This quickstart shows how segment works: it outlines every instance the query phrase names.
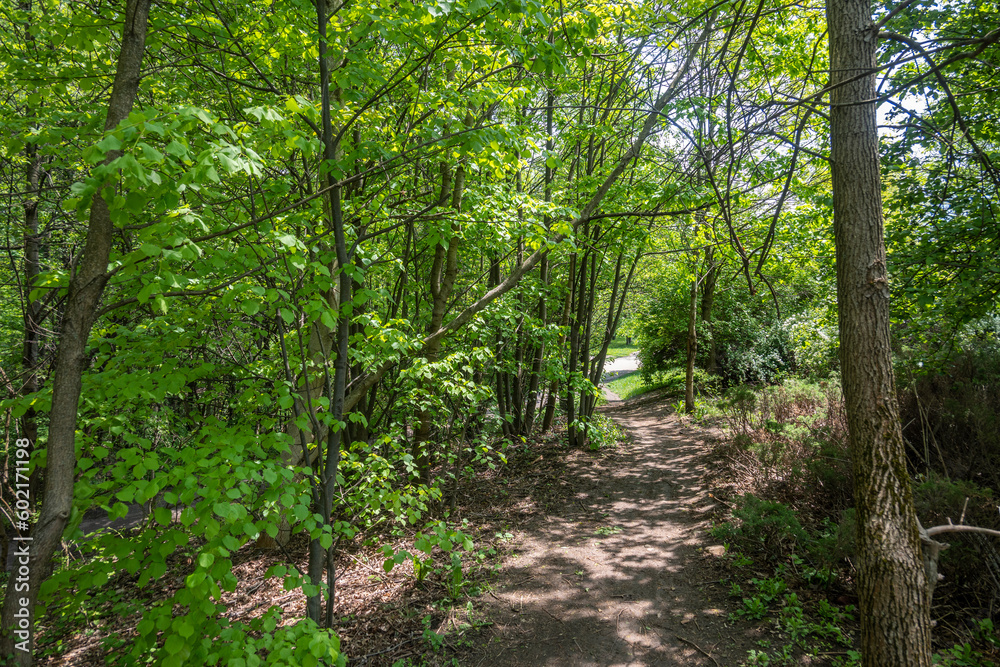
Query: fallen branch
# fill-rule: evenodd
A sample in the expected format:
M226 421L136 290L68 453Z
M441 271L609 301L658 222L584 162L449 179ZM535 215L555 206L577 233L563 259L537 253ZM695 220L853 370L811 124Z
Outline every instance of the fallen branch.
M980 533L996 537L1000 537L1000 531L975 526L965 525L948 524L946 525L941 525L926 529L927 536L931 537L935 535L950 532L963 532Z
M417 639L417 635L415 635L395 645L383 650L371 653L361 657L356 664L361 665L368 661L369 659L387 653L391 652Z
M980 527L961 524L957 525L952 523L949 518L949 523L926 529L918 522L918 529L923 549L923 557L925 570L926 586L929 601L933 599L934 588L941 577L938 573L938 560L941 552L950 546L946 543L939 542L931 538L936 535L952 532L976 533L1000 537L1000 531ZM964 518L968 500L966 500L966 507L963 506L962 521Z

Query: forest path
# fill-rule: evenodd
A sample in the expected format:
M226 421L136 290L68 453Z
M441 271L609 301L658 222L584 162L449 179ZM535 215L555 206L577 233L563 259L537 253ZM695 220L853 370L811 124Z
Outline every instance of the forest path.
M632 440L609 455L569 453L564 481L571 486L570 500L559 510L541 515L518 534L514 557L505 564L495 591L481 599L493 624L482 636L484 644L462 665L582 667L597 666L725 666L741 664L754 640L727 624L727 589L715 582L720 576L710 563L707 515L715 504L701 484L701 457L705 450L704 431L692 429L676 417L665 400L647 397L612 402L601 410L628 431Z

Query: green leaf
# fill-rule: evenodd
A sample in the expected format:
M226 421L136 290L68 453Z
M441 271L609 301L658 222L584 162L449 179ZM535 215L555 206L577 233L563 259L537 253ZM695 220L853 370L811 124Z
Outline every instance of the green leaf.
M111 151L120 150L122 143L118 138L113 135L109 135L96 144L102 151L106 153Z
M133 214L137 214L141 212L145 206L146 203L146 199L143 195L136 191L130 191L126 196L126 206Z
M183 157L187 155L188 151L184 145L176 140L172 140L165 148L166 152L176 157Z
M166 640L164 644L165 650L170 654L176 654L185 648L185 642L181 636L177 634L171 634Z
M151 162L159 163L163 162L164 156L159 150L143 142L141 142L137 145L142 149L143 157L147 160Z

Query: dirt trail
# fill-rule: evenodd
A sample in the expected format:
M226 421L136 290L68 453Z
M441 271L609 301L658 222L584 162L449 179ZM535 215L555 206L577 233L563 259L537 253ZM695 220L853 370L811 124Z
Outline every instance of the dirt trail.
M706 532L706 514L714 504L700 485L704 433L680 423L665 401L642 398L627 402L614 401L602 410L625 428L633 440L610 457L594 457L583 453L569 455L567 480L573 487L572 499L560 512L547 514L523 530L516 546L516 557L505 564L496 592L483 598L492 626L482 639L490 642L467 665L602 666L739 665L754 641L727 624L726 588L708 581L718 579L706 550L712 543Z

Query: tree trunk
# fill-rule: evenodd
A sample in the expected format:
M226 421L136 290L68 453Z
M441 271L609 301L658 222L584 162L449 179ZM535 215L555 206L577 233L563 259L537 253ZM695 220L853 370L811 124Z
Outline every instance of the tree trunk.
M541 368L544 358L544 340L540 340L535 348L529 387L525 418L525 435L529 436L535 420L536 407ZM541 292L538 305L538 316L542 328L546 327L547 323L548 271L548 260L547 255L541 262L540 270ZM555 95L551 89L547 92L546 115L546 150L551 153L554 147L553 124ZM552 185L555 175L555 171L546 161L544 177L544 201L548 203L552 202ZM544 224L546 229L550 229L551 219L547 213L544 217ZM550 32L550 42L553 37Z
M685 391L685 412L689 414L694 412L695 407L694 386L694 376L695 360L697 349L697 334L696 330L697 312L698 279L696 269L696 275L692 280L690 292L689 324L687 342L686 376Z
M711 374L717 373L717 345L715 339L713 321L713 310L715 290L718 279L718 263L715 258L714 253L715 247L710 245L706 250L706 272L702 289L701 312L701 319L708 327L711 338L709 350L709 357L706 367L706 371Z
M541 368L544 358L544 340L539 340L533 348L532 365L530 370L528 391L526 400L524 422L524 436L529 436L534 424L537 407ZM537 314L541 327L545 327L547 323L547 304L548 258L544 257L540 263L540 272L541 294L538 301Z
M31 296L31 292L40 273L38 211L42 170L42 161L35 144L28 144L25 149L27 198L24 205L24 223L23 238L24 252L23 287L23 321L24 333L22 353L22 379L20 391L22 396L33 395L38 389L39 351L42 328L42 308L40 302ZM29 452L33 452L37 445L38 435L37 414L34 406L30 404L21 420L21 437L29 441ZM33 511L39 498L39 482L42 470L38 467L29 478L29 502Z
M347 270L349 263L342 206L343 191L328 169L325 178L328 193L324 206L329 231L333 232L337 266L339 270L338 287L326 295L329 306L338 309L336 330L325 336L321 322L315 323L313 329L321 340L318 357L322 359L325 393L329 400L331 427L324 429L315 426L315 437L325 436L325 457L319 470L318 488L313 490L314 509L322 518L324 526L331 525L343 434L350 326L347 306L353 300L353 279ZM316 3L318 35L318 56L320 71L321 127L324 154L323 158L331 169L340 157L340 141L335 137L331 114L332 103L340 101L340 90L331 91L331 71L335 65L327 50L328 9L335 15L341 4L322 1ZM319 536L310 540L307 573L311 583L319 587L326 570L327 603L324 615L321 589L306 598L306 616L322 627L332 627L336 588L335 546L324 547ZM334 374L332 382L325 365L334 356ZM309 405L311 416L315 414L315 405Z
M446 245L440 243L436 248L429 282L432 299L432 308L431 319L427 329L427 334L433 334L442 327L448 301L451 297L458 272L458 251L460 243L460 226L457 221L452 224L453 235ZM432 414L427 410L422 410L419 417L420 421L411 452L417 467L420 479L425 483L429 482L429 475L432 458L428 449L432 426ZM441 162L442 188L438 205L446 205L450 194L452 210L460 213L465 183L465 171L463 163L458 165L453 180L448 164ZM424 348L423 355L428 363L434 363L439 360L442 338L430 338Z
M831 154L842 377L853 462L857 518L858 576L863 666L923 667L931 664L929 607L918 527L911 492L898 413L891 355L889 294L883 226L875 98L876 35L869 3L862 0L827 0L831 78Z
M580 362L582 378L589 380L593 371L590 353L592 342L593 315L595 308L598 271L598 254L595 250L591 255L590 278L588 286L587 299L584 303L585 315L585 324L582 343L580 347L581 360ZM582 389L580 396L579 418L581 422L587 423L592 416L596 402L594 397L589 390ZM580 448L588 444L589 438L589 426L584 431L579 443ZM593 237L595 244L599 234L599 228L595 228ZM603 255L601 259L603 265Z
M574 253L570 258L567 282L568 286L565 294L560 323L561 330L565 332L569 324L572 305L572 297L575 278L577 257ZM548 398L542 424L542 433L548 432L553 424L559 389L559 379L553 379L550 384ZM565 342L565 333L561 333L555 348L561 351Z
M580 345L585 344L581 339L581 330L585 325L585 305L589 255L589 250L580 261L580 268L577 278L578 290L574 285L574 310L573 319L570 330L570 355L566 389L567 405L568 438L570 447L584 447L585 433L581 433L576 424L577 416L573 383L573 379L578 371L581 354ZM589 237L589 221L585 226L584 237Z
M83 373L87 363L86 346L104 288L109 277L107 273L114 231L109 208L101 190L92 199L85 246L80 262L71 278L61 325L54 375L48 440L44 498L39 519L28 544L31 552L25 580L21 582L18 576L10 576L3 605L2 628L5 633L0 644L0 656L15 655L15 665L31 665L34 614L40 585L51 567L52 559L72 509L75 463L75 437ZM131 111L138 89L147 28L150 0L128 0L125 11L122 41L104 127L105 131L113 130ZM21 637L11 633L11 629L20 628L15 616L23 607L27 610L27 633ZM109 151L104 159L106 164L120 156L120 151ZM15 650L15 643L25 646L27 651ZM20 583L27 583L27 590L18 590Z

